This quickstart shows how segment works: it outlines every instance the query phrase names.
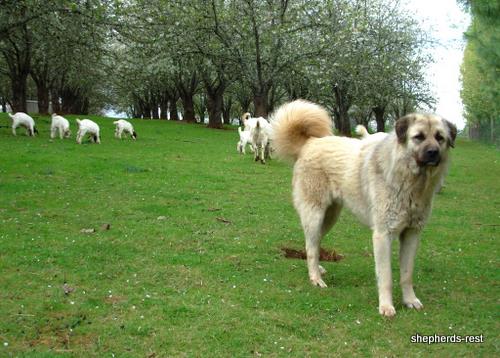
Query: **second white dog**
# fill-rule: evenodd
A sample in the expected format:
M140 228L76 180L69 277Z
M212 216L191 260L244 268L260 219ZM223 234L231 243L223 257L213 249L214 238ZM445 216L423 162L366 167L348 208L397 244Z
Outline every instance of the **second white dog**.
M77 137L76 140L78 144L81 144L82 138L87 134L89 134L92 141L96 143L100 144L100 129L98 125L94 122L88 119L76 119L77 124L79 128L77 133Z

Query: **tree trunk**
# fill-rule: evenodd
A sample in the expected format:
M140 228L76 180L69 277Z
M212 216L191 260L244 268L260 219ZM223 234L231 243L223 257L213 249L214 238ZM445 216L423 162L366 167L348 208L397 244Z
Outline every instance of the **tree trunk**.
M179 120L177 104L177 100L176 98L172 98L169 102L170 120L177 121Z
M164 99L163 98L160 102L160 119L168 120L168 101Z
M336 107L337 120L336 125L338 124L337 128L341 134L350 137L351 135L351 127L349 119L348 112L350 105L349 100L347 94L347 90L342 88L338 85L334 85L334 91L336 103Z
M183 120L187 122L188 123L192 123L196 122L195 115L193 96L189 94L182 95L182 98L181 98L183 106Z
M223 99L223 115L222 113L224 123L227 124L231 124L231 117L232 99L231 97L225 97L227 98Z
M159 111L159 107L157 103L156 102L152 102L152 106L151 104L152 110L152 119L158 119L160 118Z
M11 76L12 100L12 110L15 114L15 112L27 112L27 81L28 74L21 74L13 79Z
M52 111L53 113L62 114L61 109L60 98L58 92L55 90L50 90L50 98L52 105Z
M194 100L195 107L195 111L199 118L199 123L205 124L205 117L207 109L207 105L206 94L202 93L201 92L198 96L198 100L196 103Z
M224 89L219 87L213 90L207 90L207 106L209 118L208 128L223 129L222 117L223 101L223 95Z
M0 102L3 114L4 113L8 112L7 111L7 107L6 109L7 104L5 99L4 97L0 97Z
M144 102L143 105L142 111L142 115L144 119L151 119L151 109L149 103Z
M264 93L256 94L254 95L253 99L255 111L255 117L262 117L267 118L268 114L268 90L265 90Z
M385 132L385 107L379 106L375 106L377 107L373 107L373 113L374 111L377 127L377 132Z
M49 89L45 85L41 83L37 83L37 94L38 108L38 112L41 114L48 114L49 112Z

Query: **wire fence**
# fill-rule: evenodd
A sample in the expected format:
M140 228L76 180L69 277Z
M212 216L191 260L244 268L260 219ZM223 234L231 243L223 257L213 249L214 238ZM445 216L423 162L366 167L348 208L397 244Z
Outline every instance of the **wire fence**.
M500 148L500 119L494 119L492 118L489 122L485 122L473 124L469 124L466 129L470 139L479 141L495 145L496 147Z

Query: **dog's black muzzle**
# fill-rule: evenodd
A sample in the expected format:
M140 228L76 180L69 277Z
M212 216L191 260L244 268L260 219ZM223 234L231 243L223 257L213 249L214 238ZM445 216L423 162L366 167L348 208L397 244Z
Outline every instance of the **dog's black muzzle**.
M438 166L440 162L441 158L439 149L431 148L433 149L427 149L424 153L423 157L422 164L426 166Z

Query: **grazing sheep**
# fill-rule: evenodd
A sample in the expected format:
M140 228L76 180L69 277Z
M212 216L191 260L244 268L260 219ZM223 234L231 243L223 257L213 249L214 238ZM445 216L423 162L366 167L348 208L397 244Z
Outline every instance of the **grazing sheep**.
M54 139L56 135L56 132L59 131L59 135L60 139L67 138L69 138L71 134L70 127L69 123L67 119L55 113L52 114L51 130L50 139Z
M242 119L244 124L244 130L250 132L250 139L252 150L255 154L255 161L261 160L262 163L265 164L265 159L271 158L272 145L271 145L273 134L273 129L271 125L268 120L262 117L251 117L250 113L246 113L242 115ZM262 153L258 153L257 148L258 146ZM257 124L261 127L257 130ZM260 147L262 143L264 143L264 147Z
M255 125L252 126L250 130L250 137L255 156L255 161L260 160L262 164L265 164L265 160L269 155L269 143L272 129L270 123L265 119L261 117L255 119Z
M253 152L253 148L251 145L250 130L242 130L241 127L238 127L238 131L240 139L237 144L237 151L241 154L246 154L245 149L247 144L250 144L251 151Z
M121 139L122 133L124 132L130 134L133 139L136 140L137 136L137 135L131 123L125 120L121 119L113 122L116 126L115 133L115 137Z
M83 137L87 134L89 134L91 139L94 143L96 143L100 144L100 133L99 135L100 130L98 125L94 122L88 119L76 119L77 124L79 128L77 134L76 142L81 145L81 141Z
M34 119L25 113L23 112L18 112L13 115L9 113L10 114L8 114L13 121L12 128L12 132L15 137L16 135L16 128L20 126L22 126L26 128L28 137L29 136L33 136L38 133L38 131L36 127Z

